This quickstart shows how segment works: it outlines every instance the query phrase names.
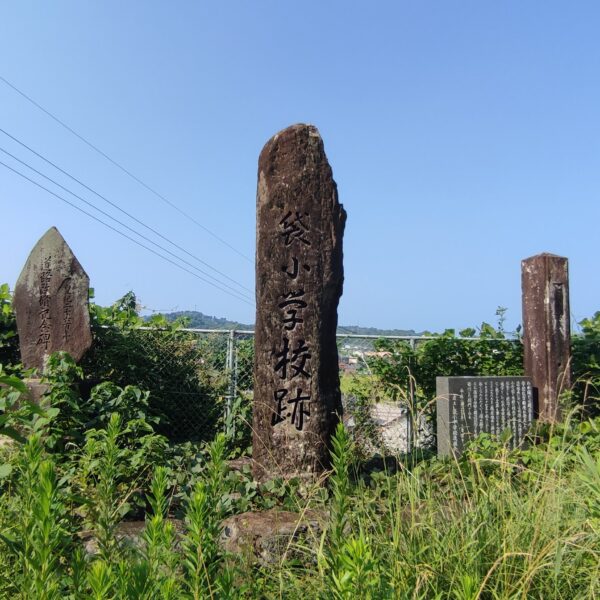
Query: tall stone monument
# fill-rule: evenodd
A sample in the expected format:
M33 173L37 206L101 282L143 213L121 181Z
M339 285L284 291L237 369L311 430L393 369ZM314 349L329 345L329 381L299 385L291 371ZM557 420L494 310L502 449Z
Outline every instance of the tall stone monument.
M530 376L538 395L538 417L540 421L553 422L560 420L560 412L558 397L561 392L570 388L571 382L571 364L568 259L563 257L544 253L523 260L521 264L522 272L523 336L525 375Z
M13 301L17 324L22 361L25 368L36 368L40 374L44 370L49 355L56 351L67 351L77 362L90 347L92 340L88 309L89 277L56 227L51 227L36 244L30 254L15 286Z
M261 481L275 476L314 479L329 466L329 441L342 412L336 342L337 308L343 284L342 242L346 213L338 201L337 189L319 132L314 126L298 124L281 131L268 141L260 154L258 170L257 213L255 360L254 371L253 436L254 476Z

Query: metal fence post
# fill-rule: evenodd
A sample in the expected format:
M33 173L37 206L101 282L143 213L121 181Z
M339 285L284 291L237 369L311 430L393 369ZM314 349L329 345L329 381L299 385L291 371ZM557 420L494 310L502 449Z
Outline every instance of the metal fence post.
M416 444L415 425L416 412L415 397L416 391L413 385L413 381L412 364L409 364L409 369L407 413L407 454L412 454L413 451ZM411 362L414 358L414 353L416 349L416 338L411 336L410 341L410 345L412 353Z
M234 357L235 355L235 330L230 330L227 340L226 365L225 364L227 375L229 380L228 389L228 394L226 398L226 417L230 416L232 414L236 383L235 382L235 372L234 365L235 361ZM227 417L226 420L225 428L227 429ZM236 433L232 431L231 434Z

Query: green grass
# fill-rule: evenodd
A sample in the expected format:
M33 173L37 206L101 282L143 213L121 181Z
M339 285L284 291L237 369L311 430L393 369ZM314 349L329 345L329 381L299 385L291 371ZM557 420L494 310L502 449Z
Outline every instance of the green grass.
M165 598L316 598L359 599L399 598L504 599L531 598L568 600L600 597L600 420L579 422L573 419L554 430L537 431L537 445L512 453L487 436L476 441L460 460L422 459L400 464L398 472L364 473L351 439L340 425L333 444L333 469L325 492L317 486L301 494L297 487L287 486L287 496L280 494L280 506L323 509L329 522L321 535L308 534L289 543L286 551L270 566L261 566L246 557L228 556L218 545L222 517L235 506L227 501L231 478L226 475L225 441L221 435L208 450L202 474L187 495L184 505L185 532L180 540L167 518L171 492L167 468L157 467L148 492L146 527L141 548L121 547L113 536L119 506L126 502L131 490L116 484L127 456L118 441L127 438L126 427L115 415L106 422L106 428L90 434L94 448L80 455L88 486L76 489L68 480L74 467L64 470L56 454L44 447L44 425L25 444L3 449L0 463L11 464L0 484L0 598ZM85 557L79 531L91 524L101 547L98 555ZM261 507L261 492L254 490L251 506Z

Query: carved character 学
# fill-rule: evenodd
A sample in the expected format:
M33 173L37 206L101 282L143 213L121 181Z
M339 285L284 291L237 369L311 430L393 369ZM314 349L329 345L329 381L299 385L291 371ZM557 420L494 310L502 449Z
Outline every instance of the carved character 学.
M286 309L284 314L288 316L283 319L284 328L289 331L294 330L296 325L304 322L304 320L301 316L297 316L300 310L307 307L307 303L299 298L304 297L304 289L290 292L284 295L285 300L279 303L278 306L281 309ZM293 306L296 308L291 308Z

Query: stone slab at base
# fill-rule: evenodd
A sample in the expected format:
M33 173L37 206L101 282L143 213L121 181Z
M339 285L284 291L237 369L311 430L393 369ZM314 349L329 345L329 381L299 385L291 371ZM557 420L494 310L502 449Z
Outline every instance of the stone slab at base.
M300 513L272 509L267 511L255 512L249 512L229 517L223 521L223 530L221 538L221 544L226 551L237 554L241 554L266 566L278 563L284 555L289 559L296 558L305 560L307 556L300 556L300 541L309 541L313 547L317 546L326 523L327 515L325 511L310 510Z

